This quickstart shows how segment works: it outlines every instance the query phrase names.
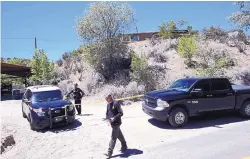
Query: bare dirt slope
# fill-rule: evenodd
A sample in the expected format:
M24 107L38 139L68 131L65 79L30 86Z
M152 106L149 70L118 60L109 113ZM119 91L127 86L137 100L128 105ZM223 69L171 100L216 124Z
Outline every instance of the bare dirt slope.
M111 134L111 128L101 119L104 117L106 108L104 103L99 103L97 104L84 102L83 110L84 116L77 116L76 122L72 125L66 127L56 128L40 132L31 131L27 120L22 117L21 110L21 101L1 101L1 136L13 135L16 143L13 147L8 148L1 156L4 159L29 159L68 158L99 159L103 158L103 153L106 152ZM189 125L183 129L174 130L164 123L153 120L148 116L142 112L140 103L135 103L131 105L123 107L124 111L123 123L121 127L130 149L125 156L133 155L130 158L140 157L145 158L145 154L149 154L152 147L163 144L170 144L185 139L218 131L221 128L226 128L231 127L237 124L247 122L235 117L225 117L225 119L216 119L200 121L191 121L190 125ZM120 144L118 140L114 153L118 158L120 157L125 157L119 153Z

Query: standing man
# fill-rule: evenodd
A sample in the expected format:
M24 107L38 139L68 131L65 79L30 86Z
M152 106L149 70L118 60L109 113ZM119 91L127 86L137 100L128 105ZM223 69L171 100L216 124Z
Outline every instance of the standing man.
M112 128L111 140L110 140L108 152L105 155L109 158L112 156L113 150L115 146L117 138L120 140L122 146L121 148L121 152L125 152L123 151L127 150L127 145L124 137L121 131L120 127L121 123L122 125L121 116L123 116L123 112L121 108L121 106L117 101L113 100L112 96L110 95L109 94L106 98L107 104L106 118L110 124Z
M75 101L75 105L79 116L81 113L81 100L84 95L85 95L83 91L79 88L78 89L78 85L76 82L74 85L75 88L70 92L69 92L67 96L68 96L72 93L73 93L73 97Z

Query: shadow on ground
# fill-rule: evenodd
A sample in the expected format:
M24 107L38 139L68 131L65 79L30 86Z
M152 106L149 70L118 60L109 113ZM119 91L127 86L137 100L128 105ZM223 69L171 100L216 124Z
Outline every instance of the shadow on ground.
M184 127L180 128L177 129L196 129L210 127L223 128L223 125L233 123L242 122L247 120L247 119L242 118L236 113L232 112L229 113L211 113L201 116L193 117L189 118L188 124ZM152 125L162 129L174 129L174 128L170 126L168 122L163 122L152 118L147 121L152 124Z
M143 151L136 149L127 149L125 152L117 155L112 156L111 158L116 158L117 157L124 158L128 158L130 156L138 155L143 154Z
M79 114L81 115L77 115L80 116L92 116L94 114Z
M12 99L12 95L3 95L5 96L1 96L1 101L13 100Z
M42 130L41 130L37 132L45 133L49 131L54 133L58 133L67 131L71 131L78 130L76 129L82 125L82 124L79 120L75 120L72 124L64 125L65 124L58 126L54 127L50 129L49 128Z

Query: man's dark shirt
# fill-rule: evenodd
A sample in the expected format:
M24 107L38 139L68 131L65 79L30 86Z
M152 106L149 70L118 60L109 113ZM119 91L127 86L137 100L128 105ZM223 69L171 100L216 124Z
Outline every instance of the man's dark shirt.
M107 104L106 119L110 119L113 118L113 122L110 124L115 125L120 125L122 124L121 117L122 115L123 117L123 112L121 108L121 106L117 101L113 101L112 103Z
M68 95L71 95L69 94L73 93L73 98L76 100L81 100L84 95L85 95L83 91L79 88L75 88L77 89L73 89Z

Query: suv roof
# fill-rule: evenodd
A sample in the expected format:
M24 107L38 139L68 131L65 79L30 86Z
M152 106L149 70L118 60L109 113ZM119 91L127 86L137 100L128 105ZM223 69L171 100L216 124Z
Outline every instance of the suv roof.
M50 85L40 85L36 86L32 86L25 88L31 90L33 92L40 92L47 91L60 90L60 88L56 86Z

